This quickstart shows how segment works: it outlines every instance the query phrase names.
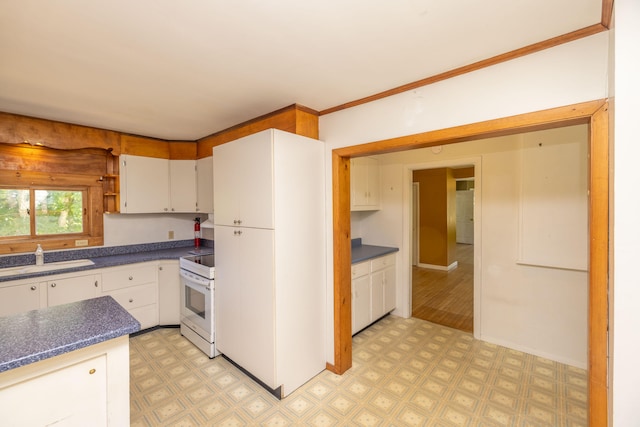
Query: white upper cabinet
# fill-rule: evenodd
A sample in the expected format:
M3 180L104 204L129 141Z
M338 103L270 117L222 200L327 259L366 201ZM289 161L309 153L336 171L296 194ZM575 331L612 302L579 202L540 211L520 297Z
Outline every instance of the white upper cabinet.
M211 164L210 168L206 161L186 160L173 160L123 154L120 158L120 213L172 213L212 212L212 204L213 195L209 194L209 201L204 201L205 206L208 202L211 210L203 210L198 207L198 201L201 193L207 194L207 184L210 190L213 186L207 182L211 180L212 159L208 158ZM203 173L197 172L197 164L202 166ZM202 191L199 191L201 185L198 178L202 181ZM208 173L208 178L203 177Z
M227 143L214 148L214 157L216 161L213 173L214 179L214 191L217 209L214 217L216 224L222 225L256 227L261 228L274 228L273 201L273 140L263 133L259 133L245 137L241 140Z
M376 210L380 209L380 169L378 160L374 158L366 157L356 158L351 159L351 211Z
M120 213L152 213L169 212L170 207L169 160L165 159L128 155L120 155L120 194L121 200Z
M208 213L212 213L214 210L213 195L213 156L196 160L197 174L197 212Z
M170 212L181 212L185 213L197 211L197 183L196 160L169 160L169 167L170 195Z

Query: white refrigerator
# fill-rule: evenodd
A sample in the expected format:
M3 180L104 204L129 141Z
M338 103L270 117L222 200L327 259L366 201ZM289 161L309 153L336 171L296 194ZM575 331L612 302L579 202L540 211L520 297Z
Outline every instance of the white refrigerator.
M216 260L215 299L216 346L221 353L252 376L279 398L286 396L326 368L326 246L324 182L324 144L320 141L273 129L269 129L213 148L214 174L214 218L215 230L214 247Z

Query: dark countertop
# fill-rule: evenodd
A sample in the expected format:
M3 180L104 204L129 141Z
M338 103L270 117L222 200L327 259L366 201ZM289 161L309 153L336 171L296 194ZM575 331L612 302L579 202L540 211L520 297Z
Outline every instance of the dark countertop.
M352 239L351 250L351 263L353 264L357 263L382 256L391 253L399 251L399 249L394 247L379 246L369 245L363 245L360 238L355 238L357 239Z
M181 242L184 246L166 247L171 245L160 243L98 248L72 251L45 252L45 263L81 259L89 259L93 261L94 265L55 270L51 271L32 272L25 274L19 274L10 276L0 277L0 282L38 277L117 266L151 261L172 259L176 260L183 256L188 256L195 250L191 241ZM33 254L24 254L26 255L0 257L0 268L21 265L32 265L36 262ZM213 246L201 246L199 254L213 254Z
M140 323L133 317L110 296L96 298L23 313L0 318L0 372L2 372L112 339L139 331Z

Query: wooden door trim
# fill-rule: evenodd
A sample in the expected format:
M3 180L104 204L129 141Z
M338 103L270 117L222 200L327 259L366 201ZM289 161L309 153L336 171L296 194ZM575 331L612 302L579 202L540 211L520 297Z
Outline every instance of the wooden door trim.
M589 219L590 241L589 264L588 365L590 426L606 425L608 408L607 395L608 296L609 257L609 180L608 101L603 99L503 118L335 149L332 153L333 241L334 297L334 363L327 368L341 375L352 366L350 260L351 256L350 213L350 177L349 158L455 143L580 124L590 124L589 141L590 152L589 165Z

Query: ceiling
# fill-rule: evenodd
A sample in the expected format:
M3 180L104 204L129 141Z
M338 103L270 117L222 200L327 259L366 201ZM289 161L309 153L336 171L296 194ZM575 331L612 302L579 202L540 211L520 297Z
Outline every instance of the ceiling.
M0 111L96 127L170 140L195 140L295 103L321 111L599 23L604 0L397 0L389 1L355 0L231 0L120 0L98 1L74 0L0 0Z

